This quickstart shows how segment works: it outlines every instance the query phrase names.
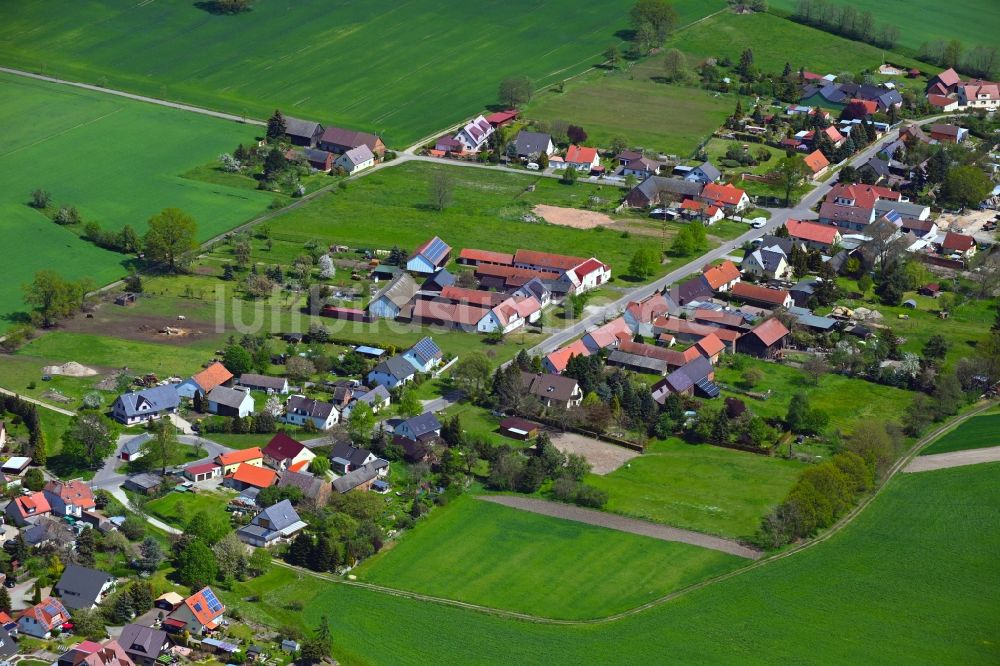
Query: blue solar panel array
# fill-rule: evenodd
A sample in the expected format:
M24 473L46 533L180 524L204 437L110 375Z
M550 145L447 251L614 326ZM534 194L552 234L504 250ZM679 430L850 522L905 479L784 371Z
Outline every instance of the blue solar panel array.
M883 217L889 221L895 224L899 223L903 216L894 209L887 212Z
M412 348L413 353L425 363L430 360L441 354L441 350L431 338L426 337L417 342Z
M428 260L435 264L436 264L450 251L450 247L439 238L436 236L422 253Z
M209 608L213 613L217 613L223 611L223 606L217 598L212 590L208 588L206 588L203 594L204 597L209 606Z

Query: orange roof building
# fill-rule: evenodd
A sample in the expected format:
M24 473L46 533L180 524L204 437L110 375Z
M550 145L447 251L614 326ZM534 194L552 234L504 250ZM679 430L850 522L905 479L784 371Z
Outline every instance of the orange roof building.
M741 279L741 275L740 271L733 262L726 260L720 264L713 266L709 266L703 269L703 276L711 288L716 291L727 291Z
M701 354L708 358L714 363L720 354L725 351L725 346L718 336L713 333L706 336L693 345Z
M8 503L5 511L7 516L16 524L20 526L35 522L40 517L51 513L52 509L44 493L36 492L29 495L18 496Z
M206 394L218 386L223 385L232 380L235 376L221 363L217 361L191 377Z
M826 249L840 241L841 237L838 227L812 222L789 219L785 225L790 237L802 241L811 248Z
M507 266L512 265L513 261L513 254L476 249L472 248L464 248L460 252L456 263L475 266L485 264Z
M277 474L274 470L245 463L242 463L236 467L235 471L226 477L226 484L239 490L245 489L248 487L254 487L263 489L272 485L276 482Z
M702 191L700 198L704 201L715 205L724 208L740 210L749 204L749 199L746 194L745 191L730 184L707 183Z
M577 168L584 166L587 168L592 168L600 165L597 149L590 147L583 147L571 144L567 151L564 162Z
M784 347L789 331L778 318L772 318L760 324L737 341L737 351L761 358L771 358L777 355L780 349Z
M820 150L816 150L804 157L803 160L812 173L812 176L815 178L825 174L830 164L829 160L826 157Z
M601 349L612 347L616 347L623 340L630 340L633 336L631 329L626 321L623 317L619 317L585 334L582 339L583 342L591 353L595 353Z
M223 467L223 474L229 474L235 471L236 467L245 463L254 466L263 466L264 462L264 456L262 450L258 447L245 449L232 451L218 455L214 461Z
M83 511L91 510L97 507L93 492L87 484L81 480L67 481L52 480L46 484L43 491L45 497L54 513L63 516L71 516L80 517Z
M553 374L559 374L565 370L570 359L574 356L590 356L590 351L581 339L576 341L549 354L543 359L543 364L547 371Z
M732 288L732 295L736 299L756 305L760 305L764 307L791 307L793 303L791 296L787 290L771 289L763 286L742 282Z
M165 627L174 627L180 630L186 630L196 636L215 629L221 624L225 611L225 607L218 598L210 587L206 587L186 598L170 615L168 620L164 622Z

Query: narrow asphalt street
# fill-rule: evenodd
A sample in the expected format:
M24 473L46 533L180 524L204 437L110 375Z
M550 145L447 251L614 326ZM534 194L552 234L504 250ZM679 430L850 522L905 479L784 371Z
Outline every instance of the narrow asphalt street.
M93 489L103 489L111 491L117 490L128 476L116 470L127 463L119 459L118 454L123 444L137 436L133 434L120 436L114 453L106 458L102 467L95 475L90 484ZM198 460L185 464L188 465L209 462L219 455L234 450L215 442L201 437L186 435L178 435L178 443L189 446L200 446L207 454Z

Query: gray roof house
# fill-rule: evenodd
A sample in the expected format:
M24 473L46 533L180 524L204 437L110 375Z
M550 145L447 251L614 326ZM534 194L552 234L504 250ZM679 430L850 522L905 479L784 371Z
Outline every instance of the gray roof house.
M176 412L179 406L179 398L174 386L166 385L135 392L122 393L116 400L112 407L112 418L126 425L131 425L151 420Z
M108 591L112 589L116 581L115 577L103 571L80 566L75 564L68 564L65 569L59 581L52 589L52 594L60 598L64 605L71 610L91 609L101 602Z
M411 380L416 373L415 367L400 354L381 361L367 376L367 384L377 386L383 386L388 389L394 388Z
M310 421L318 430L327 430L339 422L340 413L333 404L308 398L302 395L292 395L286 402L284 415L280 418L283 422L301 426Z
M238 385L255 390L260 390L269 393L276 393L285 394L290 391L287 379L280 377L275 377L250 373L244 373L239 378Z
M324 129L319 123L311 121L302 120L286 116L284 118L286 131L286 135L291 143L295 145L311 147L315 146Z
M401 273L386 286L378 291L373 297L367 308L370 317L374 319L379 318L394 319L399 316L401 308L411 301L419 290L419 287L413 278L407 273Z
M443 355L442 351L432 338L428 337L424 337L403 354L404 359L411 363L418 372L428 372L440 363Z
M145 444L153 439L153 434L149 433L144 433L126 441L122 446L119 452L119 458L126 462L138 459L144 455L144 450Z
M710 285L703 275L699 275L671 288L668 294L668 298L678 305L682 306L687 305L695 301L701 301L713 299L714 292Z
M253 413L255 405L254 399L248 391L226 387L221 385L212 389L207 395L208 407L209 412L217 415L245 417Z
M632 208L643 208L661 203L665 201L694 198L700 195L704 187L701 182L658 176L651 176L643 181L630 191L626 197L626 203Z
M6 627L0 627L0 659L4 664L9 663L7 659L18 653L19 648L17 643L11 636Z
M237 536L244 542L250 545L260 547L269 546L292 537L307 526L300 518L289 500L285 499L263 510L254 517L249 524L237 530Z
M137 666L153 666L158 658L172 646L165 631L138 624L128 624L123 628L118 641L120 645Z
M516 156L524 158L536 158L543 152L547 155L551 156L555 151L553 143L550 135L546 133L525 131L523 130L519 132L512 145Z
M406 420L394 427L394 434L416 441L430 435L439 435L442 425L434 414L430 412L427 412Z
M704 184L714 182L721 177L721 171L709 162L706 161L701 164L693 168L684 176L684 180L696 182Z
M298 472L286 471L280 473L276 486L281 487L295 487L302 491L304 497L318 506L324 506L328 501L331 489L330 484L315 476Z
M366 393L356 398L356 402L368 404L371 408L373 412L377 412L387 405L390 401L391 397L386 387L382 385L378 385Z
M329 455L332 465L333 471L340 474L345 474L353 470L375 461L378 457L368 449L355 447L350 442L344 441L334 445L330 451Z
M387 473L389 464L385 459L378 459L377 460L336 479L332 483L333 489L337 492L342 494L357 489L367 490L378 477L383 476Z

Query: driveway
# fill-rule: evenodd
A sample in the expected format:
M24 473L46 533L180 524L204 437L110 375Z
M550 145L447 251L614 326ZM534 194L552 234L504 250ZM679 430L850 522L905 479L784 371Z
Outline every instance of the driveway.
M105 458L103 466L95 475L91 482L91 487L95 489L105 489L111 491L118 489L128 476L118 472L117 469L124 464L118 457L118 453L124 443L136 436L132 434L120 435L116 448L115 453ZM184 445L193 446L200 445L205 452L206 456L187 464L197 464L210 461L219 455L234 450L208 439L192 435L178 435L178 442Z

